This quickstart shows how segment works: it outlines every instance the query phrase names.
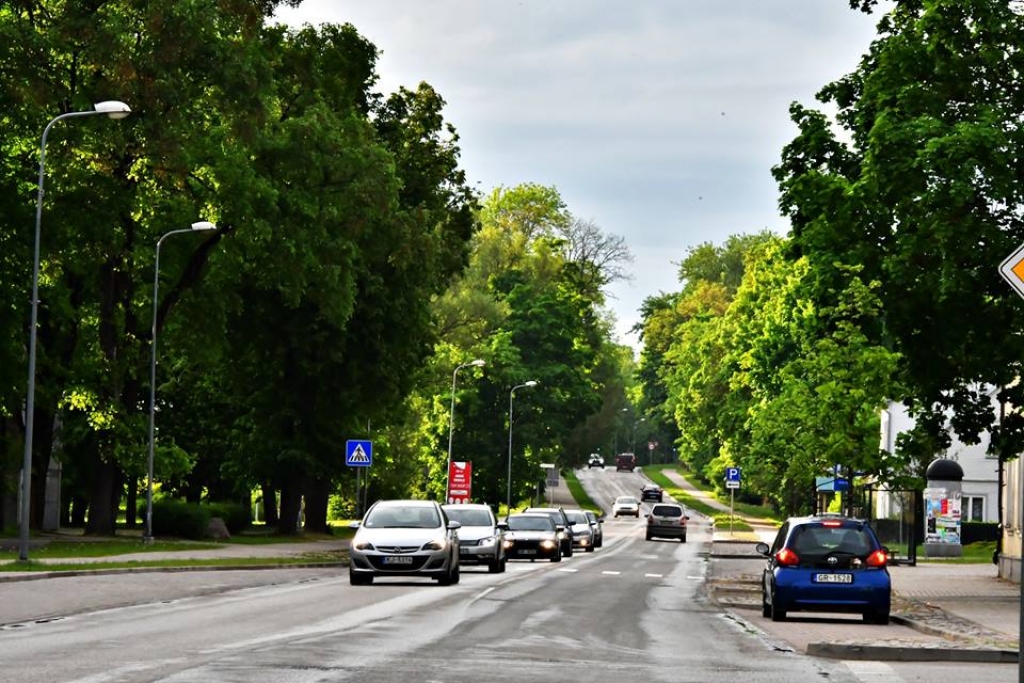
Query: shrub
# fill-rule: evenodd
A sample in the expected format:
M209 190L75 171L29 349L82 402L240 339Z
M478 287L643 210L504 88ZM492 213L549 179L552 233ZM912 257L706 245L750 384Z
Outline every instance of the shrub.
M229 532L233 535L239 534L247 528L251 522L249 507L235 502L212 502L204 506L209 510L209 517L220 517L225 523Z
M158 536L168 536L199 540L205 538L211 514L208 507L171 498L153 502L153 535Z

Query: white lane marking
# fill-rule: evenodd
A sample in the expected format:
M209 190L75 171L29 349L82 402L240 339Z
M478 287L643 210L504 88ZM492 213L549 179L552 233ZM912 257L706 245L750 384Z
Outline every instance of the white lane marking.
M559 569L556 571L567 573L575 573L579 571L580 570L575 569L561 568L563 569Z
M621 572L617 571L602 571L602 574L606 575L610 575L617 576L621 574Z
M874 661L844 660L843 662L850 671L856 678L864 683L902 683L903 678L896 674L895 670L890 666L883 662Z
M478 601L484 598L488 594L496 589L496 587L489 587L471 599L470 604L473 604Z
M664 575L662 574L646 573L644 576L648 578L663 578Z

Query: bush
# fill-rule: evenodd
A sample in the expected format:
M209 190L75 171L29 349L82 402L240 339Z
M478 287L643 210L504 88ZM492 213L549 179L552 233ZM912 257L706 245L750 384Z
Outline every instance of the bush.
M251 520L249 507L236 502L212 502L204 506L209 510L209 517L220 517L225 523L229 532L233 535L237 535L250 526Z
M1000 539L999 523L991 522L961 522L961 542L965 545L981 542L994 542Z
M167 536L199 540L203 539L206 535L211 514L209 507L172 499L165 499L153 502L153 535L158 536Z

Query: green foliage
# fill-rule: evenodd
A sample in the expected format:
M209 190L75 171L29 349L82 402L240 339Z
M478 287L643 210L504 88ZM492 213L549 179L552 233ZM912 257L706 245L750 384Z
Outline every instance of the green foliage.
M154 500L152 524L154 536L171 537L199 540L205 538L211 516L211 508L205 505L172 499Z

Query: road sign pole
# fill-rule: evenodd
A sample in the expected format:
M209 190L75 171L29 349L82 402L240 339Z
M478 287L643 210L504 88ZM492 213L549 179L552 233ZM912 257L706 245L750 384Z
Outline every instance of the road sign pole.
M734 502L735 488L730 488L730 536L734 535L733 534L733 529L734 507Z

